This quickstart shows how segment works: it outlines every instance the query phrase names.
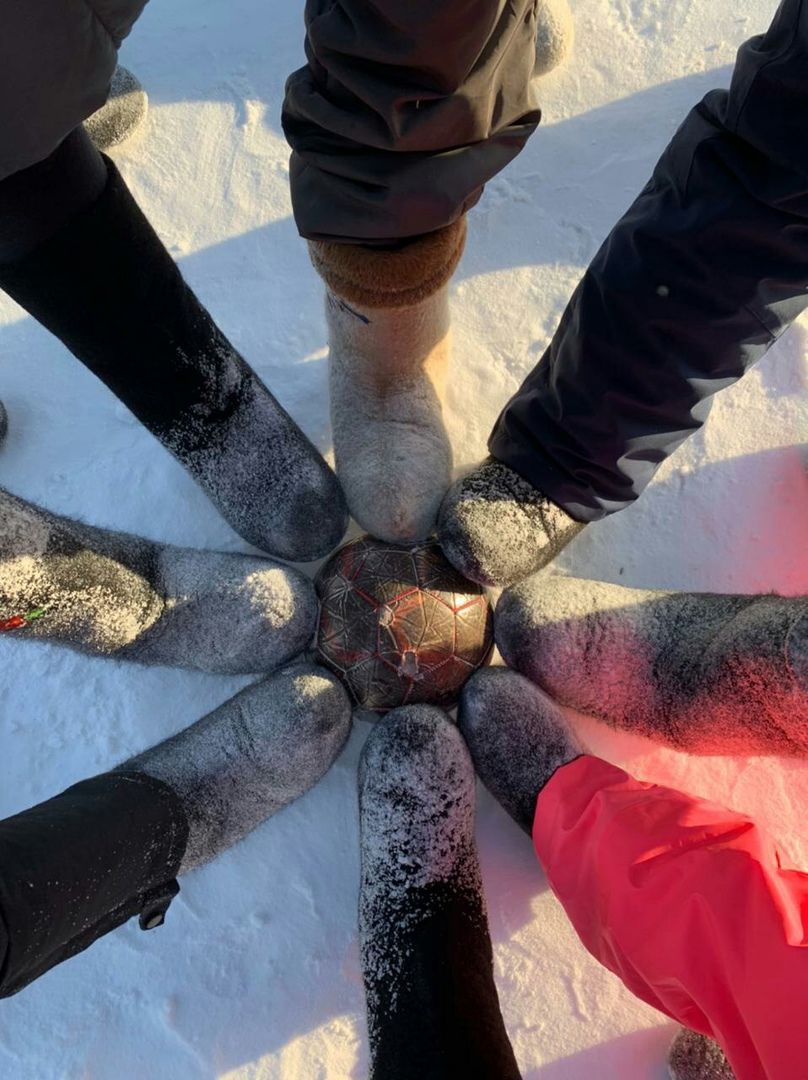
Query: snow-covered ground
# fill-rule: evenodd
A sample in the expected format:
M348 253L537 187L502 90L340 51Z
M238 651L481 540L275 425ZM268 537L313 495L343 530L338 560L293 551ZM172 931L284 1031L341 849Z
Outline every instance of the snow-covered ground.
M355 770L367 726L360 722L345 754L319 787L214 865L186 879L164 930L144 935L131 923L0 1006L0 1077L9 1080L358 1080L367 1074L367 1048L355 924L358 872ZM455 284L456 357L448 420L459 467L481 457L487 432L502 403L540 355L583 268L643 181L685 111L713 86L726 85L737 44L766 27L776 3L767 0L574 0L578 39L573 62L543 82L544 124L525 152L489 189L471 221L469 247ZM116 157L152 221L219 322L324 452L330 447L321 291L290 218L286 148L278 123L284 76L302 62L302 5L256 0L153 0L122 55L145 82L153 103L148 128ZM808 326L796 326L742 382L718 397L707 425L663 469L638 505L587 530L558 561L561 571L637 585L728 591L808 592L806 441L808 437ZM13 426L0 456L0 484L62 512L183 544L233 550L244 547L174 461L55 340L0 296L0 392ZM504 1013L526 1080L661 1080L673 1025L631 996L579 946L534 861L529 843L484 793L480 794L478 832ZM183 727L231 695L244 681L86 659L56 648L0 642L0 816L17 811ZM643 778L667 781L759 816L797 865L808 866L808 765L774 760L692 759L582 724L598 750Z

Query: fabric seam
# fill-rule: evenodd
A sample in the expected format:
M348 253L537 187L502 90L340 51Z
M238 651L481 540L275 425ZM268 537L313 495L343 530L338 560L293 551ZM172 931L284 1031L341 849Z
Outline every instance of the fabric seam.
M785 54L792 48L799 33L799 25L805 0L801 0L793 23L790 37L783 47L758 68L751 80L745 92L736 114L735 120L730 130L736 135L750 96L759 77L768 67L782 59Z
M91 0L84 0L85 6L104 31L115 49L118 50L120 46L120 40L112 32L94 6Z

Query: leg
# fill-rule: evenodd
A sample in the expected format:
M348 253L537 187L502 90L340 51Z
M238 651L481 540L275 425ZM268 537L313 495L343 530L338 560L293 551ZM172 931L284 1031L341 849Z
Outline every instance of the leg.
M375 727L363 751L359 776L362 873L360 900L360 939L372 1057L371 1080L442 1080L461 1076L468 1080L518 1080L519 1073L500 1013L492 968L492 952L473 831L475 788L473 767L457 730L445 714L430 705L396 709Z
M397 253L324 242L310 245L313 261L327 284L326 311L328 325L330 393L335 463L353 517L371 534L391 542L413 543L427 538L434 526L437 512L451 477L452 451L443 420L443 402L450 358L449 280L461 256L465 240L465 219L443 230L418 239Z
M310 581L295 569L269 559L180 548L93 527L51 514L0 489L0 628L20 638L54 642L94 655L232 674L274 670L294 657L310 642L316 623L316 598Z
M159 926L178 887L175 878L211 860L314 785L329 768L349 735L351 708L341 684L320 668L298 665L250 687L185 731L107 773L78 784L47 802L0 823L0 996L9 996L136 914L143 930Z
M309 239L312 259L326 285L335 463L354 517L371 533L392 542L415 542L429 535L451 476L452 454L442 415L450 355L448 286L465 244L465 212L478 200L484 184L517 154L539 121L530 86L540 35L543 69L559 58L569 38L566 0L538 4L530 0L404 5L391 0L324 2L309 0L307 7L307 66L290 76L283 116L284 128L292 148L291 181L294 212L301 235Z
M0 170L0 286L63 342L111 390L189 471L237 532L260 549L302 562L325 555L341 539L348 519L341 489L320 455L220 331L184 281L179 270L141 212L113 164L101 156L79 126L91 102L71 96L73 69L64 76L68 85L62 98L58 80L40 80L29 95L30 76L14 62L0 72L0 100L32 100L25 123L39 152L47 144L55 147L41 160L14 125L0 129L0 157L25 167ZM114 68L116 44L87 13L85 0L75 0L58 20L13 18L5 28L0 54L60 51L67 46L56 34L67 35L89 70L80 73L88 86L108 85L107 58ZM107 45L97 56L93 50L97 34Z
M220 331L183 280L178 269L138 207L111 161L100 159L105 181L99 198L32 250L0 266L0 286L54 333L116 394L198 481L236 531L256 546L285 558L304 561L326 554L341 539L346 522L344 500L333 475L311 444Z
M743 816L673 790L639 782L609 764L580 752L558 708L526 679L504 668L475 674L463 695L460 725L484 782L523 828L529 827L528 805L536 807L532 825L533 842L550 883L587 949L636 995L693 1030L718 1040L739 1077L775 1076L795 1080L803 1075L808 1039L802 1019L805 981L808 976L808 875L782 868L780 857L771 841Z
M503 592L495 617L497 643L507 663L543 688L556 701L592 715L615 727L631 730L692 753L808 754L808 598L654 592L591 581L537 575Z
M441 515L440 532L448 555L463 573L477 580L507 585L547 563L557 548L546 540L545 514L532 509L554 503L551 538L560 516L571 538L573 523L587 523L619 510L638 498L661 463L705 420L710 396L736 381L805 307L804 267L808 258L808 197L806 193L805 66L808 61L808 8L802 0L784 0L767 35L750 40L740 51L730 92L713 91L691 112L664 153L649 184L613 230L583 278L544 357L503 411L488 443L494 461L451 490ZM524 544L533 548L532 565L525 565Z

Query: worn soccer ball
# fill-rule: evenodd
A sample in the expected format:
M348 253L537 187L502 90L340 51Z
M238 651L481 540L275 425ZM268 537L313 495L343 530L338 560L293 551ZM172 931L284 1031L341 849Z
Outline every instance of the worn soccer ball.
M315 582L321 604L316 643L319 659L343 680L358 706L381 713L404 704L428 703L449 707L455 703L466 680L489 658L493 645L493 616L485 590L461 576L446 559L436 541L409 547L391 544L367 536L346 544L324 565Z

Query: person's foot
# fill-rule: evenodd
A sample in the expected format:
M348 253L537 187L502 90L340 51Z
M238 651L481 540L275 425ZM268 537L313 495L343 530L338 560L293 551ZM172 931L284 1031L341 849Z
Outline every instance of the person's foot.
M459 706L458 726L469 748L476 771L486 788L521 828L529 834L532 829L537 797L556 770L585 752L555 704L526 678L504 667L491 667L475 673L464 688Z
M518 1080L519 1073L502 1019L492 973L492 952L474 836L475 777L470 757L459 733L446 714L433 706L417 705L396 709L375 727L363 749L359 774L361 873L359 929L372 1059L371 1080L441 1080L454 1075L472 1080Z
M665 592L627 588L600 582L540 574L503 592L495 613L495 639L505 661L560 702L623 730L630 730L678 748L701 753L774 753L804 755L808 750L808 598Z
M353 516L372 535L390 542L416 542L424 539L432 532L440 503L451 478L452 453L443 418L443 400L450 356L449 280L457 265L465 243L465 218L455 224L391 250L323 242L310 242L311 259L326 285L332 423L336 469Z
M269 559L180 548L90 526L53 514L0 489L0 629L5 636L58 643L94 655L229 674L271 671L292 659L311 641L316 623L317 603L312 583L298 571Z
M219 329L187 285L173 260L139 209L113 163L106 158L106 183L98 199L43 243L16 260L0 265L0 286L55 335L117 396L182 464L240 536L258 548L280 558L303 562L326 556L339 542L347 526L347 509L339 483L321 455Z
M720 1046L714 1040L684 1027L674 1039L668 1058L668 1067L671 1080L735 1080L735 1075Z
M347 695L335 678L314 665L294 665L248 688L191 727L104 774L78 784L46 802L0 823L0 997L7 997L136 915L143 930L161 925L178 888L176 877L210 861L317 783L340 753L350 731L351 709Z
M454 484L444 498L438 518L438 537L447 557L464 576L486 586L509 585L526 577L550 562L583 527L508 467L489 457L471 473Z
M536 7L537 33L536 38L536 60L533 74L536 78L546 75L566 61L571 51L574 39L574 22L567 0L538 0Z
M96 147L102 151L106 151L126 141L144 122L148 111L148 97L140 82L128 69L118 66L113 75L108 99L105 104L88 118L83 125Z
M8 431L8 416L7 411L1 400L0 403L0 446L4 441Z

